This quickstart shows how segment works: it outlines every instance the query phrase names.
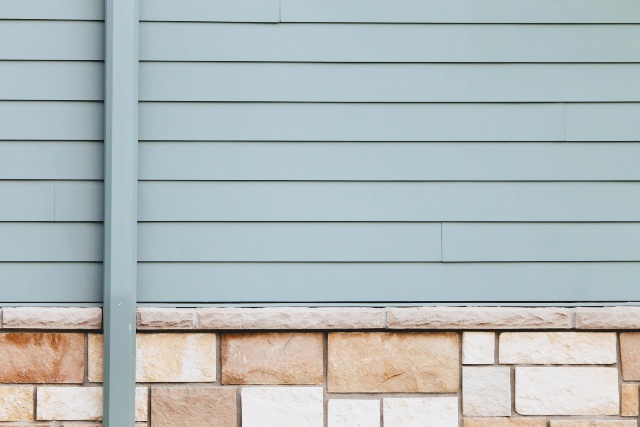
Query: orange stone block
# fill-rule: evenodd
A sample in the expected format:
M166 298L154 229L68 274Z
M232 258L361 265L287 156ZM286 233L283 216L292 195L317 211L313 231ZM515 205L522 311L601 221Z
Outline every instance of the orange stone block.
M547 423L545 418L501 418L464 418L464 427L546 427Z
M624 416L636 417L636 416L640 415L640 408L639 391L638 384L621 384L621 415Z
M636 381L640 380L640 333L635 332L633 333L620 333L620 344L622 368L622 376L625 381Z
M151 393L152 427L206 427L210 426L223 427L237 427L237 390L233 388L219 388L153 387Z
M80 333L21 333L0 333L0 383L82 383L84 379L84 335Z

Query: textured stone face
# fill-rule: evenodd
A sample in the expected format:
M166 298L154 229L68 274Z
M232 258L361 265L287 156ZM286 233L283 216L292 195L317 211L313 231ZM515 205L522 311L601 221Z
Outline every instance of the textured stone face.
M459 342L458 335L454 333L355 333L329 333L328 366L328 391L337 393L360 392L457 392L459 388Z
M546 427L547 423L545 418L499 418L464 418L464 427Z
M516 412L522 415L618 415L620 401L618 387L618 373L617 368L593 367L519 367L516 370Z
M29 333L21 332L0 334L0 383L82 383L84 379L84 334L72 333Z
M242 410L242 427L280 427L289 426L322 427L324 422L323 407L323 389L319 387L246 387L241 390Z
M348 329L361 329L384 328L384 310L373 308L318 308L296 307L275 307L271 308L205 308L197 310L197 321L198 329Z
M137 327L142 330L149 329L195 329L195 309L148 307L137 308Z
M595 308L583 307L585 308L578 308L576 312L576 329L640 329L640 307L617 307Z
M135 398L135 421L147 421L148 417L148 393L149 389L146 387L136 387Z
M4 328L25 329L100 329L102 325L102 309L94 307L80 308L82 307L8 307L3 310L2 322Z
M17 386L15 387L0 387L0 421L24 421L33 420L34 416L33 406L34 388L25 386Z
M463 364L493 364L495 359L495 333L491 332L463 332Z
M640 333L624 333L620 334L620 344L622 368L622 375L624 380L629 381L636 381L640 380Z
M151 391L152 427L206 427L210 426L223 427L237 427L237 393L235 388L199 388L165 387L153 387Z
M561 332L518 332L514 333L500 333L499 357L500 363L507 364L613 364L617 362L617 339L615 333Z
M47 421L58 420L77 421L102 420L102 403L103 395L102 388L96 387L38 387L37 392L37 419Z
M383 418L385 427L458 427L458 399L455 397L429 397L425 398L387 398L383 399Z
M249 333L247 334L226 334L222 336L221 356L222 360L222 384L320 384L323 379L323 337L321 333Z
M393 329L522 329L537 328L560 329L572 329L572 311L568 309L556 308L536 308L482 307L418 307L416 308L387 308L387 327Z
M328 427L380 427L380 400L334 399L328 401Z
M596 421L592 420L551 420L550 423L550 427L637 427L636 421L616 420L600 420Z
M636 416L640 415L639 409L640 409L639 393L638 384L621 384L621 416Z
M465 416L507 416L511 415L511 376L509 367L465 367L463 370L463 412Z
M137 334L137 346L136 381L141 382L212 382L216 380L216 334L198 333L160 333L158 334ZM90 382L101 382L103 378L103 336L91 334L89 338L89 356L88 361Z

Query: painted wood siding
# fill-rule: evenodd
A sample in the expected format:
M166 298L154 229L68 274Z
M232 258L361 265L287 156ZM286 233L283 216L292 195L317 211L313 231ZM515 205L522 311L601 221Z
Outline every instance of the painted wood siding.
M141 0L140 37L139 299L143 302L347 303L368 302L483 302L639 301L640 257L640 8L636 1L378 0L187 0Z
M102 240L103 119L102 114L104 37L103 33L104 3L99 0L0 0L0 281L3 302L54 302L73 303L102 301Z

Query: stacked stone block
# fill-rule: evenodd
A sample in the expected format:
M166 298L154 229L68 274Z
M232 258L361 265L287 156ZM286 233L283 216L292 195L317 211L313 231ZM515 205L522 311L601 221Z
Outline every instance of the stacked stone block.
M195 309L143 308L138 311L136 418L139 427L288 427L638 427L640 364L640 308L433 308L280 308L258 309L211 308ZM102 417L102 358L101 310L92 308L7 308L1 310L0 349L0 426L98 427Z

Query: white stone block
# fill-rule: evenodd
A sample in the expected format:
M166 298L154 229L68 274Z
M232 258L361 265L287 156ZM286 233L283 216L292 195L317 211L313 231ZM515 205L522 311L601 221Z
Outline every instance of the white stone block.
M380 400L334 399L328 401L328 427L380 427Z
M387 398L383 399L383 418L385 427L458 427L459 423L458 418L458 401L457 397L428 397L424 398Z
M280 427L289 426L322 427L324 422L323 387L246 387L241 390L242 422L243 427Z
M615 333L564 332L518 332L514 333L500 333L499 358L501 364L615 364L617 360L617 339Z
M0 421L23 421L34 420L33 407L34 388L31 386L2 386L0 389Z
M136 387L135 396L135 421L148 421L148 409L149 405L148 403L149 389L146 387Z
M37 387L37 419L49 421L61 420L72 421L90 421L102 419L103 403L103 392L102 388L96 387Z
M491 332L463 332L463 364L495 364L495 333Z
M463 367L463 412L465 416L511 416L511 392L510 367Z
M601 367L517 367L516 372L516 412L522 415L618 415L620 410L620 399L618 385L618 372L617 368Z

